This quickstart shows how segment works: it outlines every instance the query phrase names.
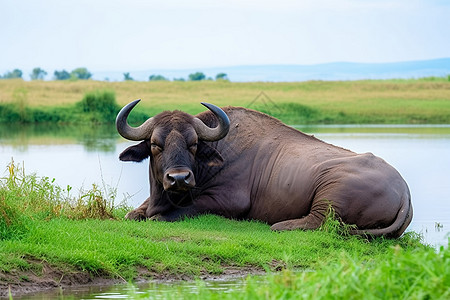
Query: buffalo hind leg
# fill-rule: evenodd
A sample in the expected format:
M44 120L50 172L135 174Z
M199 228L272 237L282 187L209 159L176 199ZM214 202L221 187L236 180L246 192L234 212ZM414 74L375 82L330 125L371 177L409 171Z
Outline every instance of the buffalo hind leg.
M277 222L271 226L271 230L277 231L288 230L294 230L298 229L305 230L314 230L319 228L325 220L330 204L328 201L320 200L314 200L311 209L310 213L304 217L296 219L290 219L285 221Z

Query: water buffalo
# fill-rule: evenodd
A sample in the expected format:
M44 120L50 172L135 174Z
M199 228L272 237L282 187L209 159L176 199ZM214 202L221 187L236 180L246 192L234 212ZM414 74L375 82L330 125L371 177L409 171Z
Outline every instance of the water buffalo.
M140 162L150 156L150 197L141 205L126 215L127 219L140 220L149 218L174 222L182 217L210 213L236 219L252 219L267 222L273 230L316 229L321 225L331 205L337 215L344 223L356 225L351 233L396 238L402 234L412 219L412 208L408 186L399 173L386 162L370 153L359 154L330 144L285 125L275 118L253 110L237 107L227 107L222 109L210 104L202 103L209 110L195 116L179 111L165 111L149 119L137 128L127 124L127 116L140 100L136 100L123 107L117 117L116 124L119 134L126 139L141 142L124 150L120 155L120 160Z

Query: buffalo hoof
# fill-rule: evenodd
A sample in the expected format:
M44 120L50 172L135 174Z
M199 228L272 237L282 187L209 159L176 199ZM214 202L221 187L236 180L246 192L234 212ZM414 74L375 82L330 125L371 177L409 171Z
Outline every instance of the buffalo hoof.
M285 222L280 222L276 223L269 228L273 231L278 231L291 230L293 229L291 225L290 226L289 221L283 221Z
M157 215L153 215L152 217L148 218L153 221L164 221L164 220L160 214L155 214Z
M276 223L271 226L271 230L275 231L294 230L298 229L303 230L314 230L320 227L321 223L320 220L312 219L309 214L309 216L299 219L294 219L280 222Z
M146 218L145 214L141 211L134 210L129 212L125 215L125 219L130 220L141 221L146 220Z

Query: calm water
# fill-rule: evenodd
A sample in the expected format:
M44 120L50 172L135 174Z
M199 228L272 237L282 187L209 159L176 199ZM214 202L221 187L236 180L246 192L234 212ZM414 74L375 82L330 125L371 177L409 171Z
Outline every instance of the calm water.
M114 299L147 299L151 297L151 299L165 299L174 297L172 288L175 284L178 290L184 294L194 294L198 293L198 284L194 281L177 281L168 283L151 283L132 285L127 284L110 286L84 286L73 288L63 289L57 289L45 292L27 295L13 298L19 300L37 300L60 299ZM242 289L245 283L245 278L232 278L224 280L207 280L202 282L205 288L215 293L221 294L230 292L234 290ZM261 282L265 281L262 275L260 278Z
M0 169L0 177L7 174L6 167L13 157L16 163L24 164L27 173L34 173L56 179L56 183L63 187L69 185L75 190L82 187L90 188L93 182L105 188L113 187L118 189L118 200L126 199L131 206L138 206L149 194L148 173L148 161L140 164L119 162L118 157L119 153L132 144L118 137L116 133L109 128L90 128L70 130L66 128L50 129L46 128L4 129L0 131ZM426 242L436 247L443 245L447 246L450 227L450 125L436 126L319 126L298 128L327 142L358 152L371 152L383 158L397 169L405 179L410 187L414 209L414 217L409 229L423 234ZM82 287L62 292L29 295L22 299L53 299L65 296L74 299L130 299L151 291L164 290L164 285L147 285L138 286ZM227 281L205 282L208 287L224 292L241 287L243 283L242 278ZM180 287L188 293L195 293L196 284L183 282Z

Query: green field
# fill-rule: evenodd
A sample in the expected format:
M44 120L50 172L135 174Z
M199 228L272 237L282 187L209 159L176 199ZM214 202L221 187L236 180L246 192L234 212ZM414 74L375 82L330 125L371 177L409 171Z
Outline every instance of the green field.
M200 112L205 108L198 102L205 101L221 106L243 106L259 110L273 115L290 124L327 124L334 123L343 124L366 123L401 124L450 124L450 82L445 78L430 78L417 80L351 81L334 82L320 81L281 83L262 82L240 83L222 81L178 82L139 82L129 81L123 82L85 81L42 81L0 80L0 122L2 118L1 108L10 104L17 110L25 111L25 108L47 111L60 108L74 109L75 104L83 99L86 93L100 91L110 91L114 93L119 106L139 98L143 100L136 110L151 116L165 110L180 109L193 114ZM90 120L74 118L74 121L85 122Z
M173 223L150 221L144 222L124 221L123 217L128 208L122 204L114 202L114 193L94 186L90 190L73 193L70 187L60 188L49 178L26 174L23 168L11 163L8 167L8 175L0 179L0 296L7 296L9 286L13 292L20 292L23 287L69 285L92 282L100 278L109 279L115 282L133 281L137 279L183 279L225 274L230 270L240 270L243 274L257 272L281 272L268 277L268 284L260 285L252 278L247 279L245 291L230 294L241 299L319 298L326 299L331 296L346 299L373 298L444 299L450 295L450 250L442 248L438 251L421 243L420 236L412 232L396 240L375 239L369 242L363 238L349 235L348 230L330 216L327 222L317 231L272 232L267 224L249 221L236 221L208 215ZM200 299L215 299L218 295L203 288L199 281ZM175 290L164 297L174 299L184 295Z

